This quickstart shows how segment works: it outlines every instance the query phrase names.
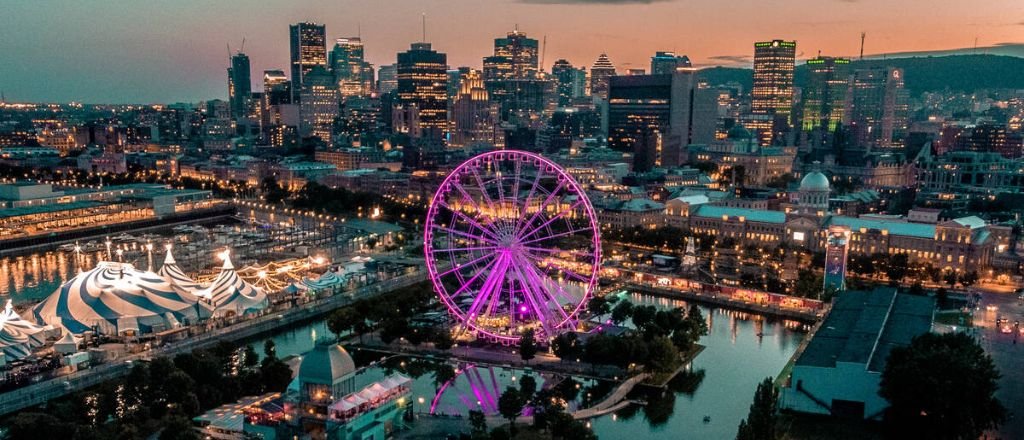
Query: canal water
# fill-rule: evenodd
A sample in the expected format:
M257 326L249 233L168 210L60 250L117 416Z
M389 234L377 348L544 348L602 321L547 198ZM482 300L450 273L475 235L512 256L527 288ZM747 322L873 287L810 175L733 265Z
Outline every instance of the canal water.
M807 330L801 323L719 308L701 307L709 323L709 334L699 342L706 347L692 363L690 370L671 383L668 391L637 390L628 397L647 402L646 406L635 405L591 421L594 430L601 439L725 439L734 438L738 424L746 416L758 383L766 377L776 378L799 345ZM324 321L316 321L270 336L276 342L278 356L300 355L312 349L316 340L330 336ZM418 406L417 411L426 411L434 397L436 386L431 375L427 374L414 381L413 392ZM635 304L653 305L659 308L688 307L688 302L633 293L627 296ZM521 377L522 371L496 369L497 389L513 384L512 377ZM384 369L372 367L356 379L363 386L384 376ZM464 406L457 395L442 396L441 405L451 411ZM583 390L594 389L606 390L589 381L580 381ZM261 353L264 339L251 343ZM457 379L455 383L465 390L471 385ZM576 403L583 405L587 394L583 392ZM489 371L483 376L489 380Z

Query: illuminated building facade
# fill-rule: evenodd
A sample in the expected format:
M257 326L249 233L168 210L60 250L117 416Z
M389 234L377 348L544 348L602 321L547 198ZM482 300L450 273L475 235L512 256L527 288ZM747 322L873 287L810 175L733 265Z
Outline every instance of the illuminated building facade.
M643 152L643 158L637 163L642 170L652 166L674 167L681 163L681 156L676 154L677 159L664 161L658 159L650 154L656 146L660 145L658 157L673 156L666 150L673 149L679 150L689 144L711 142L715 136L715 122L717 118L717 91L697 84L695 69L677 69L673 74L617 76L610 78L610 89L608 97L608 143L611 148L622 151ZM659 136L646 136L651 131L657 131Z
M333 138L333 127L335 119L339 114L339 107L338 90L335 85L334 78L326 69L318 65L305 75L300 102L300 135L317 137L331 145Z
M335 76L340 95L343 99L348 97L369 95L372 89L373 77L372 67L364 59L364 47L360 37L346 37L337 39L330 55L330 67Z
M415 127L409 131L420 137L442 140L447 130L448 115L447 90L447 58L446 54L432 50L430 43L412 43L410 50L397 54L397 91L398 103L405 108L415 108L415 118L408 118L415 121Z
M247 117L248 101L251 97L251 75L250 62L249 58L246 54L239 52L231 57L231 67L228 68L228 87L230 107L230 116L237 119Z
M589 87L591 96L607 100L610 86L610 78L616 75L616 69L606 54L602 53L593 64L590 74Z
M500 105L501 119L518 126L536 127L541 120L543 114L550 114L555 104L555 85L550 78L539 74L538 59L538 41L528 37L525 33L515 30L504 37L495 39L493 55L483 59L483 68L482 77L491 101ZM548 97L551 102L549 106Z
M673 52L669 51L658 51L651 59L651 65L650 72L652 75L665 74L671 74L678 68L682 67L686 68L693 67L690 59L685 55L677 55Z
M842 122L846 103L846 98L848 87L848 74L847 70L850 60L843 58L817 56L807 61L808 75L808 82L802 93L803 117L802 127L804 131L813 132L811 143L817 145L825 143L824 134L835 131Z
M791 119L793 99L793 79L795 65L796 41L773 40L755 43L753 85L751 92L751 113L754 117L750 121L748 128L756 130L763 146L769 144L778 136L787 131L791 125Z
M461 74L459 90L454 99L452 107L451 135L449 145L455 147L463 147L484 144L500 148L504 147L504 132L500 126L499 108L497 103L491 102L480 71L470 70Z
M579 98L585 96L586 92L586 73L585 69L575 67L565 59L559 59L551 66L551 73L556 83L557 103L558 107L565 107L570 105Z
M851 132L857 146L868 148L874 147L889 148L901 147L907 126L908 110L907 95L904 87L903 70L895 68L857 69L850 80L848 106L845 112L846 124Z
M393 64L379 66L377 73L377 91L382 94L387 94L397 89L397 65Z
M825 245L824 291L838 291L845 290L845 279L847 264L848 246L851 233L849 228L844 226L833 226L828 228Z
M316 66L327 67L326 39L325 26L313 23L305 22L295 24L290 26L291 79L293 93L298 94L301 90L306 75Z
M494 39L494 52L492 56L484 58L483 65L483 76L485 81L489 81L505 79L523 79L536 78L538 71L538 41L528 37L523 33L516 30L508 33L506 37Z

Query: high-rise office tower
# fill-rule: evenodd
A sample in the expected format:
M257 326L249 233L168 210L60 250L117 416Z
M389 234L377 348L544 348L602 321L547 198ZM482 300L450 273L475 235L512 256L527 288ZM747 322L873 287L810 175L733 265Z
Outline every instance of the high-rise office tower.
M342 98L354 96L363 96L371 93L372 74L368 77L369 64L365 62L363 43L359 37L345 37L336 39L335 44L330 53L330 65L337 82L339 92Z
M586 71L582 68L577 68L564 59L559 59L551 66L551 74L556 82L556 91L558 95L557 101L558 107L565 107L570 105L576 99L584 96L586 87Z
M299 104L300 108L300 135L319 137L322 141L332 144L333 127L335 118L339 115L339 95L333 75L322 66L314 66L305 76Z
M515 30L508 33L506 37L494 39L494 51L493 55L484 59L484 69L483 76L485 80L508 79L526 79L535 77L538 71L538 40L527 37L525 33Z
M808 77L806 86L803 88L802 99L803 114L802 129L809 133L809 143L814 146L823 145L828 134L836 130L842 122L845 109L849 75L848 71L850 60L843 58L817 56L807 61Z
M293 92L297 97L301 90L305 75L316 66L327 67L326 40L325 26L312 23L305 22L295 24L290 26L291 79Z
M251 74L249 57L243 53L239 52L230 58L231 65L228 69L228 89L231 117L237 119L243 118L247 116L247 102L251 96Z
M877 147L889 148L902 146L902 140L907 126L908 108L907 95L904 87L903 70L895 68L856 69L850 80L845 118L845 124L850 131L857 146L864 148Z
M590 72L590 79L589 83L591 96L607 99L608 97L609 79L616 75L616 69L606 54L602 53L597 59L593 65Z
M412 43L410 50L397 54L397 91L398 103L406 112L415 112L415 117L403 118L414 122L407 124L411 136L442 140L447 129L447 58L446 54L432 50L430 43Z
M793 78L795 65L796 41L773 40L755 43L753 85L751 92L751 118L748 127L757 130L762 145L767 145L790 129L793 98Z
M714 140L717 120L718 91L698 82L696 78L696 70L692 68L678 68L671 74L619 76L611 77L608 104L608 143L610 147L623 151L634 151L646 149L657 143L665 148L681 148L691 144L707 144ZM675 166L674 160L662 162L654 159L652 155L646 154L643 162L649 165L653 164ZM658 132L658 138L651 137L650 132Z
M465 147L482 144L502 148L504 144L504 133L500 126L499 105L491 102L480 71L470 69L460 72L459 89L455 96L452 106L451 137L450 146Z
M263 89L260 113L261 121L261 132L264 136L264 140L273 145L281 146L287 144L285 134L295 134L299 121L298 108L292 102L291 82L283 70L266 70L263 76ZM274 143L275 133L277 138L280 143ZM287 129L281 127L292 127Z
M397 87L397 64L391 64L389 65L384 65L380 66L377 72L377 89L380 94L386 94L396 89Z
M650 70L652 75L663 74L669 74L675 71L679 67L692 67L690 59L685 55L677 55L673 52L669 51L657 51L655 55L651 59L651 66Z
M554 93L554 88L549 79L539 74L538 61L539 41L528 37L525 33L515 30L503 37L495 39L493 55L484 58L482 76L491 101L500 104L502 119L518 126L533 125L540 120L546 109L546 96L548 92Z

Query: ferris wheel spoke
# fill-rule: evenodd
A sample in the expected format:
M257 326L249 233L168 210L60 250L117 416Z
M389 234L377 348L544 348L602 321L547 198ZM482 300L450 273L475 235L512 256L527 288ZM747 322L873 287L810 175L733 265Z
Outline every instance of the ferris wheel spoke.
M545 200L538 206L537 210L529 220L524 224L527 225L531 225L542 215L550 203L561 190L564 184L564 181L559 181L555 188L547 194ZM524 199L524 214L527 213L530 204L531 198ZM521 229L525 225L521 222L517 222L516 226L516 230Z
M584 228L572 230L567 231L551 235L549 235L525 241L520 242L522 245L534 243L550 239L555 238L571 235L591 229L589 226Z
M487 228L482 225L476 220L466 214L460 210L455 209L443 201L439 201L439 203L446 208L455 215L463 219L468 223L480 230L483 233L488 235L497 241L497 235L491 230Z
M474 240L482 241L490 244L497 245L496 241L492 239L478 235L474 235L463 231L452 229L449 227L439 225L435 225L434 228L437 230L449 233L450 234L457 235Z
M493 259L485 265L479 270L468 280L464 281L460 287L453 293L447 296L452 299L453 299L467 289L470 288L477 279L486 272L487 267L490 266L498 261L498 259ZM446 273L452 273L451 269ZM441 275L436 278L440 279Z
M538 279L530 277L523 269L523 265L519 264L512 267L522 289L523 297L527 303L546 333L550 334L551 330L549 324L552 320L545 304L541 297L533 290L538 289L543 289L543 282Z
M518 236L519 239L521 240L531 236L560 218L576 209L582 202L582 199L571 205L568 209L561 211L557 214L539 226L533 229L528 232Z
M494 206L493 200L491 199L486 186L483 181L483 180L479 174L477 167L470 167L473 176L478 186L481 191L482 196L487 204L491 212L492 217L498 213Z
M501 284L504 280L509 267L509 259L507 254L502 254L496 260L494 267L488 275L480 289L470 308L467 312L467 317L472 320L477 318L475 316L482 306L489 301L491 295L497 294L496 290L500 291Z
M466 251L487 250L492 250L498 248L495 246L482 246L480 247L473 247L451 248L433 248L429 251L435 253L452 252L462 252Z

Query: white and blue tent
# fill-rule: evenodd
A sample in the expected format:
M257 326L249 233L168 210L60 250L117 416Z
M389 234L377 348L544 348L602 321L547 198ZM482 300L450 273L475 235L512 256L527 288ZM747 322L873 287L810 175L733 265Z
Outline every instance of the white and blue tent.
M329 290L343 286L346 282L345 278L344 278L333 271L329 270L316 279L305 278L303 282L310 290L317 291Z
M262 290L245 281L237 274L228 254L224 253L221 257L225 260L221 271L214 281L206 288L197 292L197 296L210 303L213 309L213 315L218 317L223 316L242 315L261 311L269 305L267 296Z
M13 310L11 300L8 299L5 310L0 313L0 351L4 356L6 360L12 360L21 359L28 356L34 349L44 345L46 332L44 328L26 320Z
M201 284L193 280L185 274L183 270L177 265L170 248L168 246L163 264L158 274L164 278L180 293L186 294L195 297L196 293L204 287Z
M106 334L143 333L174 327L183 321L195 321L199 316L202 305L178 292L169 282L156 273L137 270L130 263L100 262L94 269L80 273L62 285L43 301L32 309L32 317L38 323L62 327L71 333L78 334L91 330Z

